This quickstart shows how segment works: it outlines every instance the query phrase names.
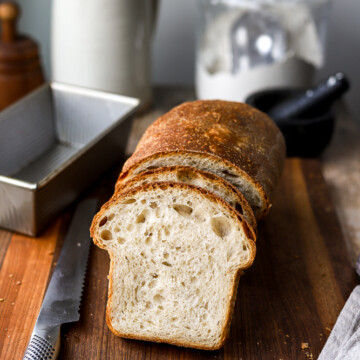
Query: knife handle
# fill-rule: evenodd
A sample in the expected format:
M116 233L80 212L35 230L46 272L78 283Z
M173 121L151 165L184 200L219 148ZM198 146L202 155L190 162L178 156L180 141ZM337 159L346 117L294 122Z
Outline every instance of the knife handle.
M24 356L22 360L52 360L57 358L60 348L60 324L58 325L49 325L35 326L34 330L32 334Z

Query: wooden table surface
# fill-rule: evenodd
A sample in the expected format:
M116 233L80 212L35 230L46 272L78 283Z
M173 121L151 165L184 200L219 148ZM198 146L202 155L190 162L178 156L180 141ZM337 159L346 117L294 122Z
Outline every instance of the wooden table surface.
M109 260L106 252L92 245L80 322L62 326L62 359L193 359L197 358L240 359L309 359L317 357L340 311L356 282L334 207L321 171L327 161L290 159L286 163L284 174L277 190L274 205L269 215L259 228L258 253L254 264L241 279L230 338L222 351L207 352L117 338L108 329L105 322L105 306L107 298L107 278ZM31 238L0 229L0 359L21 359L33 328L44 294L72 216L73 207L69 207L37 238ZM159 115L176 104L188 99L191 92L187 91L159 91L153 111L136 119L127 151L132 151L144 128ZM119 169L112 169L89 193L95 195L103 202L110 196ZM309 343L309 348L301 350L301 343Z

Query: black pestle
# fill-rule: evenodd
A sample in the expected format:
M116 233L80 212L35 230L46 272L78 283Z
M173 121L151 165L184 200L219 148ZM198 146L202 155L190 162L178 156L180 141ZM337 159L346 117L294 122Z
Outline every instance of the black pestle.
M321 82L312 88L298 94L272 107L268 112L269 116L276 121L294 118L300 119L301 118L306 119L313 118L319 111L323 112L329 109L335 100L342 96L350 87L349 81L343 73L336 73L336 74Z

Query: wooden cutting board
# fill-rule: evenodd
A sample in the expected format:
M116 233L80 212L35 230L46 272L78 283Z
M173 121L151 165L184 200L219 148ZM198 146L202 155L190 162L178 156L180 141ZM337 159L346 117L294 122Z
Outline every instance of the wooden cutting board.
M257 245L258 253L254 264L241 278L229 341L221 351L210 352L181 348L173 346L118 338L109 331L105 321L105 308L107 297L107 276L109 264L107 253L93 246L91 251L80 321L62 326L62 342L61 359L267 359L316 359L322 348L339 313L356 282L355 275L349 261L339 224L317 161L311 160L288 159L269 216L260 224ZM24 352L39 310L43 296L71 218L73 210L69 209L49 227L42 237L34 239L0 230L0 307L0 359L21 359ZM114 179L110 177L98 186L95 194L105 201L112 189ZM302 343L308 343L308 348L302 349Z

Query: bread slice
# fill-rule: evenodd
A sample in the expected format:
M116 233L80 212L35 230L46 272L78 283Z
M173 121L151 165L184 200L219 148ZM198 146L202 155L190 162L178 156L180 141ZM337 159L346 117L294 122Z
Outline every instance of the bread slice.
M226 179L240 190L251 206L257 219L262 218L268 212L272 195L282 170L286 152L284 139L280 131L272 120L265 114L246 104L215 100L189 102L179 105L155 121L146 131L139 143L134 153L127 161L119 178L121 183L145 170L166 166L192 166L202 170L212 172Z
M109 297L107 307L107 322L111 330L117 335L122 337L168 343L183 346L209 350L218 349L223 345L229 331L240 273L252 264L256 251L253 233L241 216L228 203L206 190L185 183L157 182L130 189L123 193L117 192L95 217L91 227L91 234L96 245L109 251L111 261L109 279Z
M199 170L193 167L175 166L171 167L163 167L143 172L135 176L125 183L118 183L116 187L116 191L125 191L131 188L153 182L164 181L188 183L189 184L200 187L215 194L227 202L243 215L244 218L253 229L256 230L257 224L252 209L240 191L224 179L212 173Z

